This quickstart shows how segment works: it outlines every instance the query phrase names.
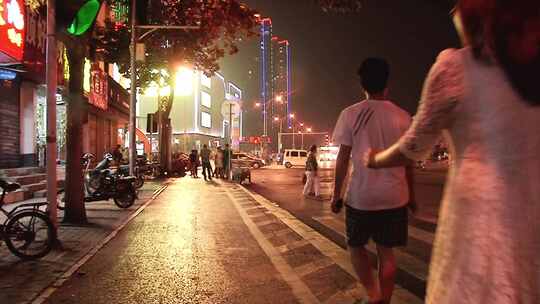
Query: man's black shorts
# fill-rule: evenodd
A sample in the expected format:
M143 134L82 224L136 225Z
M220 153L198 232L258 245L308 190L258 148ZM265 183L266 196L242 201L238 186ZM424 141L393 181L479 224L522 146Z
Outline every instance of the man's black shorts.
M376 210L359 210L346 205L346 219L347 243L349 247L362 247L366 245L371 237L376 244L389 248L401 246L406 246L408 234L408 215L406 206L394 209Z

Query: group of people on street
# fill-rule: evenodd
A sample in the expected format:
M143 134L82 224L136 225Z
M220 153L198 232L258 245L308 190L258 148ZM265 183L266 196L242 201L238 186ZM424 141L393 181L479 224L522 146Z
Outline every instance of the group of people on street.
M540 134L537 129L540 111L540 0L497 1L491 0L459 0L451 14L464 47L441 52L426 79L415 119L388 99L389 64L382 58L367 58L357 71L367 99L342 110L334 130L333 141L340 146L336 164L332 211L338 213L345 205L347 241L353 266L368 295L358 303L390 303L397 269L393 247L407 245L408 209L415 210L415 199L412 183L411 169L415 162L424 158L443 133L449 139L452 158L438 222L428 280L426 304L475 304L479 303L520 304L540 303ZM378 261L376 270L372 268L366 246L370 239L376 243ZM350 161L354 165L347 194L342 194ZM308 181L317 177L317 167L312 164L308 166Z
M195 149L192 150L189 156L191 177L194 178L198 178L198 168L202 165L202 173L205 181L211 181L213 177L218 178L227 178L230 170L229 166L231 154L231 151L228 144L226 144L224 149L218 146L215 152L209 149L205 143L200 152ZM215 168L212 168L212 161L213 159Z

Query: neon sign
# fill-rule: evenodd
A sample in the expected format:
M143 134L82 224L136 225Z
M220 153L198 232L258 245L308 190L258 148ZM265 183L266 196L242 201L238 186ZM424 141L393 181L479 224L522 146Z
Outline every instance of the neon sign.
M22 60L24 45L25 26L24 5L24 0L0 0L0 50L16 60Z

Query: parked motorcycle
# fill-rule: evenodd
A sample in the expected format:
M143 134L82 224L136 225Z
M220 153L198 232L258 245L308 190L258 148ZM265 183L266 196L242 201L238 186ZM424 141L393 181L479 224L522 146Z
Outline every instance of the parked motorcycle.
M141 188L144 184L144 175L141 171L139 165L136 165L134 169L134 177L136 178L133 184L133 186L137 189ZM118 167L117 172L119 174L126 177L130 176L129 171L129 166L127 165L122 165Z
M85 203L112 199L117 206L121 208L128 208L133 205L137 195L134 185L137 178L133 176L123 176L118 172L108 169L114 157L109 153L105 153L103 160L99 162L97 166L92 171L90 168L92 161L96 157L90 153L85 153L82 158L83 165L85 165L84 178L84 199ZM64 201L65 192L62 188L58 193L58 207L63 210L65 207Z
M145 157L141 157L137 159L138 174L139 174L143 177L151 177L156 178L160 176L161 174L161 170L160 166L158 162L154 162L149 160Z

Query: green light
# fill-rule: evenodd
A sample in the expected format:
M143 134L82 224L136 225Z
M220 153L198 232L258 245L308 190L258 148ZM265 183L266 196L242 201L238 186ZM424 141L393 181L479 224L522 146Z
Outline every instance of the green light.
M99 0L90 0L81 7L77 13L75 18L67 30L70 34L78 36L84 34L92 25L98 13L100 8L100 4Z

